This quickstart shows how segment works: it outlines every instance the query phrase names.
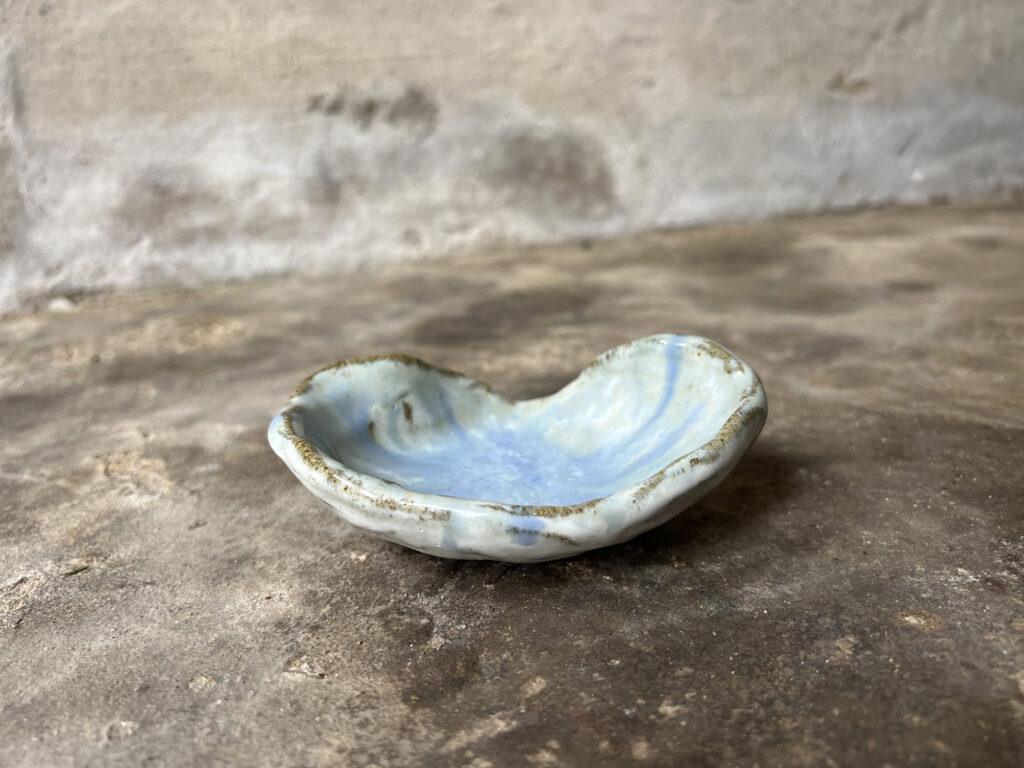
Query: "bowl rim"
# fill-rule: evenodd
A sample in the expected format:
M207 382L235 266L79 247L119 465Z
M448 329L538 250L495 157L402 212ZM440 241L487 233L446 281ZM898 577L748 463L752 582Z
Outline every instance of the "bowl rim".
M634 346L685 342L696 347L698 356L705 354L723 361L727 375L736 370L749 375L751 382L742 393L735 408L713 437L698 447L679 456L645 479L607 495L571 505L524 505L415 491L395 482L355 470L333 457L325 455L295 429L295 421L301 422L303 410L301 400L309 390L313 380L324 373L348 366L369 365L387 361L416 366L434 373L457 378L514 405L531 399L511 400L486 383L456 371L435 365L406 354L388 354L345 359L319 369L302 380L289 398L288 404L271 422L267 435L274 450L297 475L297 467L327 495L362 501L393 513L407 513L418 517L449 518L452 513L489 511L524 517L561 518L592 512L605 505L630 500L637 504L656 490L683 492L713 475L719 481L726 472L713 472L723 458L728 470L763 429L767 414L767 401L761 379L753 368L718 343L700 335L663 333L644 337L612 348L597 356L558 391L532 400L551 397L576 382L585 371L602 364L610 357ZM680 489L671 488L691 471L701 469L701 477L689 478Z

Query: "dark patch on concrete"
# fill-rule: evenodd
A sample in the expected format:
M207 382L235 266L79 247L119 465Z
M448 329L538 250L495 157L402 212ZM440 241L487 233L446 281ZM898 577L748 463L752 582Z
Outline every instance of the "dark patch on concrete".
M923 471L926 465L943 479L935 489L956 502L958 508L980 503L990 504L989 522L1000 526L1007 535L1017 527L1024 527L1019 514L1004 515L1000 510L1024 509L1024 484L1006 482L1003 469L1016 444L1024 444L1024 428L998 427L992 425L973 423L956 411L909 419L904 422L913 435L917 451L918 468ZM1017 574L1024 580L1024 572Z
M842 333L811 333L803 326L791 323L781 323L769 328L756 331L749 336L751 349L766 351L785 359L787 366L820 366L829 364L847 355L856 355L858 350L863 347L863 339L857 335Z
M23 80L14 50L8 50L0 67L0 86L5 90L0 96L0 110L6 113L17 130L21 130L24 122L25 108L25 97Z
M413 708L437 706L452 700L467 686L471 684L480 673L479 653L470 647L465 647L449 643L432 652L422 650L415 655L408 666L409 675L403 682L403 700Z
M694 267L701 274L713 276L758 275L778 268L781 263L801 274L816 273L815 259L805 251L794 251L792 234L785 232L763 232L759 233L727 232L717 236L709 236L711 232L696 230L692 241L681 247L662 246L643 254L644 261L655 260L660 263L673 264L680 266L679 277L686 278L685 267Z
M811 379L811 386L821 386L844 391L870 389L881 385L893 375L887 366L872 365L861 362L841 362L832 366L826 371Z
M0 430L9 435L18 435L38 425L39 414L46 414L46 418L58 421L70 409L74 407L74 394L66 389L19 392L0 395Z
M423 239L419 231L413 227L407 227L402 231L401 240L404 244L414 247L418 247L422 245Z
M568 371L537 376L530 376L518 377L502 387L502 392L511 399L520 400L542 397L556 393L578 376L578 371Z
M22 193L21 172L16 145L16 137L11 132L21 132L23 128L24 106L24 92L16 58L13 51L7 51L0 63L0 259L22 248L27 225L27 211Z
M975 250L982 251L993 251L998 249L1005 244L1003 239L996 236L974 235L964 235L959 237L962 242L969 247Z
M26 213L13 146L7 141L5 136L0 135L0 221L3 225L0 229L0 258L15 251L23 241Z
M800 364L819 364L830 363L843 356L854 353L863 346L863 339L851 335L833 334L831 335L818 335L794 345L790 358L793 363Z
M862 77L856 77L848 78L843 72L839 71L827 82L826 87L830 92L844 96L851 97L865 95L870 89L870 81Z
M924 0L911 9L905 11L898 16L893 25L892 30L894 35L898 36L902 36L912 28L919 25L925 21L930 10L930 0Z
M361 161L356 153L343 147L325 146L316 153L313 160L313 173L306 179L306 195L308 202L315 206L330 208L335 208L350 203L352 199L365 191L368 182L361 172Z
M405 270L399 270L394 274L393 279L388 288L388 299L399 304L406 301L417 301L423 298L424 292L424 282L421 276L407 274ZM452 274L447 298L449 301L458 297L491 292L494 288L494 283L487 279L465 274ZM434 303L439 304L444 303L446 297L438 294L434 299Z
M433 133L436 129L439 119L440 110L437 103L424 88L413 85L408 85L400 97L386 105L384 119L388 124L400 129L423 136Z
M471 344L507 337L511 334L524 333L535 327L579 323L584 320L588 309L597 298L597 291L582 285L572 287L550 288L502 293L470 304L457 313L426 319L414 330L413 337L418 344L451 345Z
M202 242L215 242L224 238L231 223L227 203L202 176L198 170L184 165L150 166L130 181L118 204L113 209L112 236L119 242L135 242L143 238L151 238L157 247L185 247Z
M318 93L311 96L307 101L307 111L314 112L321 112L327 115L335 115L340 113L344 107L345 103L344 93L340 91L336 91L331 93Z
M411 423L413 419L413 409L411 405L408 401L404 400L402 402L402 406L404 418L407 422Z
M854 312L873 301L871 288L847 284L837 284L824 279L794 277L792 278L751 281L740 289L729 289L721 283L714 284L710 290L696 293L694 297L701 305L709 308L721 308L725 302L766 310L780 314L836 315Z
M423 138L435 132L439 119L440 109L436 100L425 87L410 83L399 86L393 83L364 87L352 85L340 85L329 91L315 94L307 100L307 111L321 113L328 116L345 118L364 132L371 130L378 121L417 138Z
M250 365L274 367L274 356L288 356L288 345L278 338L263 335L248 338L245 344L232 344L224 347L200 348L177 352L157 344L138 350L134 355L119 355L109 362L97 366L96 377L106 385L129 385L152 381L155 389L164 397L177 397L201 382L207 385L218 380L234 367Z
M914 280L892 280L885 283L885 288L893 292L914 294L919 293L925 293L933 291L937 288L937 284L933 282Z
M37 480L5 478L0 485L0 540L10 540L16 537L27 537L36 532L40 523L34 510L38 507L52 507L71 500L73 496L71 490L50 482L41 482Z
M258 239L285 240L292 238L308 236L311 230L311 223L308 217L298 212L288 212L266 206L255 206L251 209L239 209L234 212L236 219L232 225L238 235L245 238Z
M353 99L349 107L349 112L352 120L358 127L364 131L369 130L381 107L380 103L375 99L371 97L362 97Z
M612 214L617 207L614 178L605 158L604 150L596 140L584 134L566 129L549 131L537 128L509 134L499 139L489 148L482 161L480 176L505 203L542 219L562 217L583 220L598 219Z

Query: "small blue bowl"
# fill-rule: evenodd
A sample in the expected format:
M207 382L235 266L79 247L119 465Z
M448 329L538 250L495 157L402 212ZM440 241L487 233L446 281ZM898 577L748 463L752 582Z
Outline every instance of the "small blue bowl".
M400 355L342 361L304 380L269 428L269 443L305 487L350 523L373 534L423 552L442 557L526 562L556 559L628 540L670 519L720 483L760 432L766 419L766 398L760 379L751 367L706 338L663 334L639 340L603 353L558 393L532 400L510 401L479 381Z

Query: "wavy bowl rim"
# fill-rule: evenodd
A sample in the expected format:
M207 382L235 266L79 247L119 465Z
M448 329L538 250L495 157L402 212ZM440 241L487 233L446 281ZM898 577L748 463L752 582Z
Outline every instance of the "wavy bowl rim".
M302 380L285 406L273 419L268 430L268 439L275 452L295 474L297 465L310 480L317 479L325 492L342 500L363 501L393 513L406 513L419 517L448 517L453 513L478 512L499 512L514 516L549 518L564 518L595 511L606 504L631 499L636 504L671 481L689 477L693 480L668 489L672 498L680 496L707 479L713 472L686 473L703 467L711 471L721 464L731 466L758 436L767 418L767 400L761 379L753 368L718 343L702 336L686 334L656 334L631 341L608 350L596 357L571 380L556 392L533 400L541 400L554 396L577 381L586 370L600 365L611 356L635 346L683 341L698 346L698 355L706 353L750 375L751 382L739 398L738 405L711 439L674 459L657 472L639 482L602 497L571 505L519 505L487 500L419 492L373 475L362 473L323 453L295 430L295 419L301 420L303 399L313 380L322 374L352 365L371 365L388 361L417 366L435 373L460 379L514 405L532 400L510 400L484 382L456 371L437 366L410 355L392 354L346 359L324 367Z

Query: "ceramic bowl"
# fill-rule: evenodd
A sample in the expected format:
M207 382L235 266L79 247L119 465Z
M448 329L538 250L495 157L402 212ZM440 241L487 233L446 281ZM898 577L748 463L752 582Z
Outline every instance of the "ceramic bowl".
M269 443L305 487L350 523L373 534L429 554L445 557L523 562L556 559L627 540L670 519L719 483L758 435L766 419L766 395L755 371L722 347L706 338L665 334L642 339L603 353L558 393L535 399L513 402L474 379L400 355L343 361L305 379L269 427Z

